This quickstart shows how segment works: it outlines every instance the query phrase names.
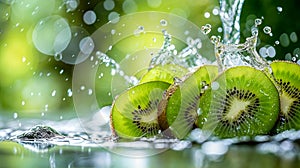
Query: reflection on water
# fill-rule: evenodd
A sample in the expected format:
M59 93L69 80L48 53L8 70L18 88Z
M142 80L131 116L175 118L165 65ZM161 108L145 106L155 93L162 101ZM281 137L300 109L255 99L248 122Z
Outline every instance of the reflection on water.
M197 141L201 136L201 131L198 129L194 129L187 140L169 139L149 139L143 138L138 141L130 142L121 140L117 142L111 139L107 123L103 125L98 125L98 133L93 127L93 131L83 130L80 125L78 119L57 121L30 119L25 119L21 121L22 127L18 128L15 120L8 121L4 119L0 119L2 124L0 131L0 157L3 162L3 167L109 167L140 167L233 167L238 167L241 165L248 165L248 167L297 167L300 163L300 131L287 131L277 135L271 136L258 136L253 138L245 137L219 140L213 137L204 142L198 143ZM29 130L33 123L42 123L53 128L59 132L56 136L45 139L23 139L19 137Z

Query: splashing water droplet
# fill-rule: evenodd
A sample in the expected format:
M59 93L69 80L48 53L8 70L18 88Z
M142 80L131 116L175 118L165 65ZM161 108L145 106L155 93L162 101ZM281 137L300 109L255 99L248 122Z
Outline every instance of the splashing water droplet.
M77 8L79 4L77 0L67 0L65 1L67 12L73 11Z
M71 97L72 95L73 94L71 89L69 88L67 91L68 97Z
M90 10L88 11L86 11L83 16L83 21L88 25L93 25L91 24L95 23L96 19L96 15L94 11Z
M56 94L56 90L53 90L51 94L51 95L53 98Z
M167 21L163 19L161 20L160 21L161 26L167 26Z
M209 34L211 31L211 25L209 24L207 24L201 27L201 31L205 34Z
M58 53L54 55L54 59L57 61L63 60L62 59L62 54L60 53Z
M88 89L88 95L92 95L93 94L93 90L92 89Z
M277 10L280 14L283 10L283 8L279 6L278 5Z
M87 55L91 54L94 49L95 45L93 40L92 38L88 36L88 37L83 38L80 42L79 45L80 50L83 54Z
M48 55L55 55L56 53L60 53L67 48L67 47L71 40L71 30L66 20L60 16L54 15L55 16L50 16L39 21L36 25L33 31L32 36L32 40L34 45L40 52L45 54Z
M115 6L115 4L113 0L105 0L103 4L104 8L108 11L112 10Z
M83 84L81 87L80 85L80 90L83 90L81 91L85 90L85 86Z
M17 119L18 117L18 113L14 113L13 116L14 119Z
M266 34L271 36L272 32L271 27L270 26L266 26L263 28L263 32Z
M115 23L119 22L120 18L120 14L116 12L111 12L108 16L108 20L113 23Z
M255 20L255 25L256 27L262 24L262 19L258 18L256 19Z
M210 39L213 44L218 44L220 41L220 37L215 36L211 36L211 38Z

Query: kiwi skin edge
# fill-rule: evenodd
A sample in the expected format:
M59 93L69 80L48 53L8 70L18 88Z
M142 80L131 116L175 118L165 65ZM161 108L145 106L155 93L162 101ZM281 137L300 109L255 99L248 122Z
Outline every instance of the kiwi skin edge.
M166 137L173 137L181 139L185 137L189 133L185 131L191 127L193 128L197 127L198 113L197 115L198 102L202 94L203 88L209 86L211 81L217 76L218 70L217 66L213 65L205 65L200 67L194 72L188 74L182 78L180 82L176 82L172 85L165 91L162 99L159 104L158 109L158 121L161 128ZM196 101L185 103L186 104L190 104L183 108L184 110L180 107L176 107L169 109L168 105L175 103L176 104L187 100L183 100L183 97L178 97L180 100L180 102L176 102L172 101L170 104L169 99L175 99L171 97L175 94L179 92L185 91L190 92L195 92L191 95L194 100L194 96L198 97ZM182 118L189 108L193 108L189 115L193 115L195 113L195 115L193 123L189 122ZM195 83L192 90L188 87L190 82ZM181 127L179 122L183 122L181 121L188 122L185 128L185 122ZM175 113L177 115L176 119L171 119L167 117L173 117ZM171 112L168 116L168 110L173 110L177 111L177 112ZM191 107L191 104L195 104L196 108L195 111L193 110L195 107ZM208 85L202 85L203 81ZM171 128L170 126L174 126ZM194 124L192 125L189 124Z
M296 104L298 103L299 105L300 97L300 78L299 74L300 70L300 65L293 62L289 61L276 60L271 63L272 72L275 80L274 82L277 87L279 88L280 100L280 110L278 118L270 134L272 135L277 134L286 130L294 129L299 131L300 127L300 122L299 124L300 116L300 106ZM286 108L285 103L287 99L288 99L290 103L288 108L288 112L283 112L282 108ZM289 90L290 93L287 93L285 86L286 87L290 88L288 89L294 88L291 90ZM294 95L290 95L291 91ZM291 110L293 110L293 113L291 113ZM290 108L293 106L293 109Z
M138 139L142 137L150 137L157 136L160 132L160 128L156 117L157 115L157 106L161 98L164 91L169 87L169 83L158 81L153 81L134 86L132 87L122 93L116 97L113 103L110 114L110 126L113 138L120 138L124 139L133 140Z
M242 66L238 66L229 69L221 73L221 74L214 80L220 84L220 91L216 89L216 93L212 93L211 88L203 94L202 101L202 109L204 114L202 117L207 117L206 125L210 131L213 129L213 134L220 138L230 138L238 136L254 136L264 134L268 134L272 128L275 123L278 116L279 110L279 96L277 88L268 76L262 71L246 66L242 70ZM254 93L254 96L258 96L260 104L257 108L258 111L254 113L250 113L251 118L253 114L253 120L245 119L245 122L243 116L241 119L237 118L238 122L239 129L235 129L235 123L227 125L227 118L221 118L224 123L221 123L219 118L217 118L221 114L219 110L227 109L226 105L220 106L221 102L227 97L223 95L221 90L225 92L232 92L231 90L236 87L238 91L242 90L242 93L246 92L248 95L248 90L250 95ZM256 82L253 81L248 84L247 80L259 80ZM212 96L216 95L213 102L211 102ZM249 99L251 102L256 99ZM257 86L259 90L254 90ZM224 82L226 82L226 87L224 86ZM246 108L251 107L247 105ZM210 104L207 107L207 103ZM268 109L268 112L264 111ZM232 122L236 122L234 119ZM210 125L214 123L216 125ZM241 129L243 126L245 129ZM247 89L249 87L252 89ZM248 73L247 68L249 71Z

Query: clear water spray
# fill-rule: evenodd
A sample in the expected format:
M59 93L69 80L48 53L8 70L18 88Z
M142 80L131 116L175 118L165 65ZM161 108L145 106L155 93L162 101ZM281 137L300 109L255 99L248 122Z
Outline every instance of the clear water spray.
M211 39L212 43L214 43L215 47L215 53L219 67L219 71L223 71L231 67L238 66L249 66L253 67L257 69L266 71L270 73L271 69L267 61L258 54L256 50L257 41L258 33L258 26L261 25L262 21L261 19L256 19L254 27L252 29L252 36L247 38L244 43L240 43L240 26L239 22L243 4L244 0L220 0L220 16L223 26L224 32L224 36L221 42L220 37L212 36Z
M221 0L219 1L220 5L220 17L221 19L224 32L223 37L223 43L226 44L238 44L240 40L240 26L239 21L240 23L240 17L244 1L245 0Z
M192 37L188 37L186 41L187 45L187 46L178 53L178 52L175 47L174 44L171 43L172 39L171 35L165 30L163 30L164 40L164 42L160 50L157 55L153 57L150 63L150 68L152 68L157 65L174 64L179 65L185 67L189 69L192 69L201 65L207 64L211 64L211 62L203 57L202 56L199 52L199 49L202 48L202 42L200 38L197 38L193 39ZM211 26L207 24L208 25L206 25L202 27L202 31L204 34L208 34L211 30Z

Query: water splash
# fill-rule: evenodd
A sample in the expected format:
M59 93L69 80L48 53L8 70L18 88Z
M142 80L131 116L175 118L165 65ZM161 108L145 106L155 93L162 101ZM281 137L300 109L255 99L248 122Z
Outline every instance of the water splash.
M126 74L125 73L121 68L119 64L112 58L111 58L107 55L106 54L99 51L97 51L96 54L97 59L100 61L100 64L103 64L107 67L111 67L111 75L114 76L118 74L119 75L130 85L137 85L139 81L135 76L131 76ZM99 64L99 62L97 61L94 63Z
M239 22L243 4L244 0L220 0L220 14L221 20L223 25L224 33L223 41L221 43L220 37L212 36L211 39L212 42L215 46L215 53L219 67L219 71L223 71L231 67L238 66L250 66L260 70L263 70L269 73L272 71L267 61L263 58L257 53L256 49L258 34L258 26L262 24L262 19L255 19L255 24L252 29L252 36L247 38L244 43L239 43L240 39L240 26ZM271 35L271 30L268 26L266 32Z
M220 5L220 17L221 19L224 32L223 37L223 43L228 44L238 44L240 39L240 23L239 25L240 17L241 13L244 1L245 0L221 0L219 1Z
M260 70L272 71L267 61L258 54L256 50L257 36L258 35L253 35L253 36L246 38L246 39L245 43L239 44L224 44L215 39L218 39L216 38L212 38L214 39L215 47L215 52L219 67L219 71L223 71L231 67L238 66L250 66Z
M180 65L189 69L192 69L201 65L207 64L211 64L211 62L205 58L199 53L199 49L202 48L202 42L200 38L192 39L194 38L188 37L186 41L187 45L187 46L178 53L178 52L175 47L171 42L172 38L170 34L165 30L163 30L164 40L164 42L160 50L157 55L153 57L150 63L149 67L152 68L157 65L173 64ZM205 25L202 30L206 32L206 33L202 32L207 35L209 33L211 28L210 25Z

